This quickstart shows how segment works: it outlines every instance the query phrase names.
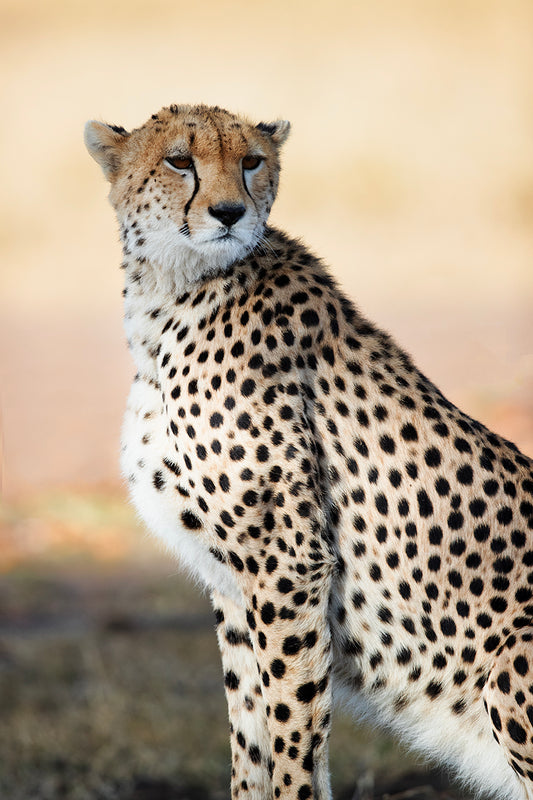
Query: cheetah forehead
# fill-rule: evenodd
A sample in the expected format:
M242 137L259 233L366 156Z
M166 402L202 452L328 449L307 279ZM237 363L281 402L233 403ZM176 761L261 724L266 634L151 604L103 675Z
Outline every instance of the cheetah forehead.
M154 114L145 123L129 132L119 125L109 125L94 121L88 122L85 128L85 142L90 154L101 166L107 179L113 182L124 171L138 170L149 164L156 164L161 158L178 154L192 155L207 162L222 162L237 161L250 153L265 157L277 167L279 150L289 134L290 124L285 120L255 124L245 117L230 112L217 106L197 105L171 105Z
M133 157L152 155L157 156L178 153L186 153L208 161L223 160L238 160L250 152L266 156L276 156L278 149L287 137L290 127L287 121L281 120L271 123L260 123L256 125L247 118L230 112L217 106L197 105L171 105L160 110L141 126L131 132L129 147L133 152Z
M253 137L253 124L230 113L204 106L184 106L172 105L156 113L143 125L132 132L132 136L144 145L152 145L164 152L193 153L201 157L209 159L222 155L227 157L247 149L249 142Z

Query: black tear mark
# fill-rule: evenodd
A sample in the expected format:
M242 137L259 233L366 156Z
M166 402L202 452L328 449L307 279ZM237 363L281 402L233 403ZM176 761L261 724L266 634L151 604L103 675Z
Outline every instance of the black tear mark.
M198 177L195 165L193 162L192 169L193 169L194 183L195 183L193 192L184 209L184 226L187 226L188 231L188 227L187 218L190 208L195 197L199 190L200 184L200 180Z

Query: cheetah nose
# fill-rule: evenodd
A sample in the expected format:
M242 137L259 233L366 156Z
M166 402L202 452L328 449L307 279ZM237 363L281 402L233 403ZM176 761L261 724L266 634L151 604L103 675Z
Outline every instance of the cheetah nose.
M236 203L220 203L215 206L209 206L208 210L210 214L229 228L244 216L246 210L244 205Z

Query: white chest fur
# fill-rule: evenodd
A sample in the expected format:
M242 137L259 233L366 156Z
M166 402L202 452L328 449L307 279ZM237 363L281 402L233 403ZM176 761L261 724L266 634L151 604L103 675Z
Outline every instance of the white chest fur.
M193 577L209 589L215 588L222 594L243 605L242 595L228 567L216 560L205 543L197 536L184 528L180 522L180 514L184 507L174 484L180 480L165 468L163 459L173 457L169 452L169 440L166 434L167 425L161 404L161 393L155 385L138 378L132 385L125 414L122 433L121 463L123 474L127 478L133 503L140 516L151 532L158 537ZM165 489L157 488L154 482L154 474L165 469L165 478L174 478L165 482Z

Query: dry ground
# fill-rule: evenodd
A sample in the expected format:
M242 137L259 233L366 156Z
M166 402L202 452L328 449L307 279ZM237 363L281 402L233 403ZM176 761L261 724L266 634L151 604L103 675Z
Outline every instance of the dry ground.
M229 744L225 702L212 613L206 599L174 573L164 558L145 558L151 550L122 504L110 496L54 497L3 520L22 538L36 522L56 533L43 553L14 559L0 584L0 798L7 800L219 800L229 796ZM430 772L396 746L388 737L356 728L350 719L335 715L331 762L336 797L340 800L369 800L389 794L397 800L458 800L443 777ZM107 535L102 536L102 519L106 519Z

